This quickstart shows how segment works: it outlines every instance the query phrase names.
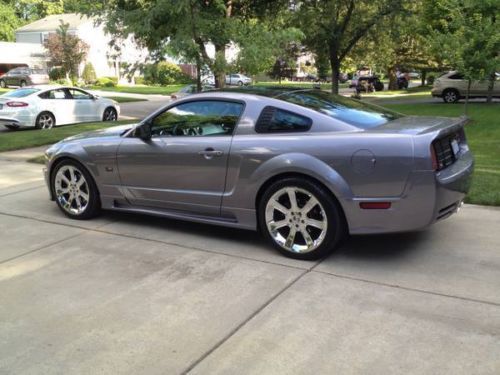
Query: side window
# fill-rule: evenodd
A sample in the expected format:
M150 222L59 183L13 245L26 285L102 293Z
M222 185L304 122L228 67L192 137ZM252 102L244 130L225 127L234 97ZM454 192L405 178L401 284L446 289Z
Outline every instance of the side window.
M235 129L238 119L243 111L244 105L240 103L228 101L208 100L184 103L171 108L154 118L152 122L152 133L153 137L162 136L210 136L231 135Z
M51 90L40 94L39 97L42 99L67 99L67 97L66 93L64 89L58 89L56 90Z
M462 80L464 79L463 75L462 75L458 73L456 74L452 75L448 78L450 79L455 80Z
M79 99L77 100L84 99L91 99L92 97L90 94L80 90L76 89L69 89L69 91L73 99Z
M264 108L259 118L255 127L256 132L261 133L295 132L304 132L309 130L312 125L312 121L310 118L288 111L269 106Z

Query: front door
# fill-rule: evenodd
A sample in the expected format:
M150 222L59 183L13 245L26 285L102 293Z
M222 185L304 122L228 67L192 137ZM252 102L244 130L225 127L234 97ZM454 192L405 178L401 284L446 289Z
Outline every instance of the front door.
M97 102L93 99L92 95L79 89L71 88L69 90L73 103L76 120L78 122L100 121L102 118L102 114L98 114L98 106Z
M233 133L244 106L241 102L203 99L181 103L167 109L151 120L152 137L148 142L134 137L124 139L118 151L118 165L123 191L129 202L136 206L168 209L207 215L220 215L221 200L224 192L227 164Z

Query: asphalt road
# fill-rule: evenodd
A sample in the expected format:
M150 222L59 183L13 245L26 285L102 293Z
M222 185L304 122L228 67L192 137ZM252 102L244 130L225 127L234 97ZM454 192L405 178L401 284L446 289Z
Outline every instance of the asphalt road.
M0 155L0 365L1 374L177 374L181 373L208 374L488 374L500 374L500 209L466 205L460 213L422 232L396 235L353 237L332 256L317 262L295 261L279 255L252 232L133 215L106 213L94 221L74 221L66 218L48 198L39 166L25 163L19 153Z

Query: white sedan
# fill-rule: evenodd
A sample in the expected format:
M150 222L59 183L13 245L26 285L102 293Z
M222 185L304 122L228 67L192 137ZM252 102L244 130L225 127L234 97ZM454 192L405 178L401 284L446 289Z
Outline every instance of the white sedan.
M57 125L98 121L117 121L120 111L120 107L116 102L110 99L99 97L79 88L43 85L20 88L6 93L0 96L0 125L4 125L11 130L22 128L34 127L38 129L49 129Z

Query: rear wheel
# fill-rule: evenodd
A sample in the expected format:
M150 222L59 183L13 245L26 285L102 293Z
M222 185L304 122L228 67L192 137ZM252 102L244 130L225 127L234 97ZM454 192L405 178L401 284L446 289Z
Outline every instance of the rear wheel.
M55 119L53 115L49 112L43 112L38 115L38 116L35 123L35 127L38 129L46 130L55 127Z
M113 108L111 107L109 107L105 109L103 116L103 121L117 121L117 111Z
M309 180L300 178L286 178L272 184L265 192L259 204L258 212L260 229L266 238L284 255L297 259L316 259L324 256L331 252L344 236L345 226L341 208L328 191L318 184Z
M444 90L442 98L445 103L454 103L458 102L459 98L460 98L459 95L458 91L454 89L447 89L445 90Z
M83 220L91 218L97 215L100 211L100 202L97 188L93 179L89 172L79 163L72 160L62 160L55 168L51 175L51 187L54 198L55 197L58 207L70 218Z
M4 80L0 80L0 87L2 88L6 88L7 86L5 81Z

